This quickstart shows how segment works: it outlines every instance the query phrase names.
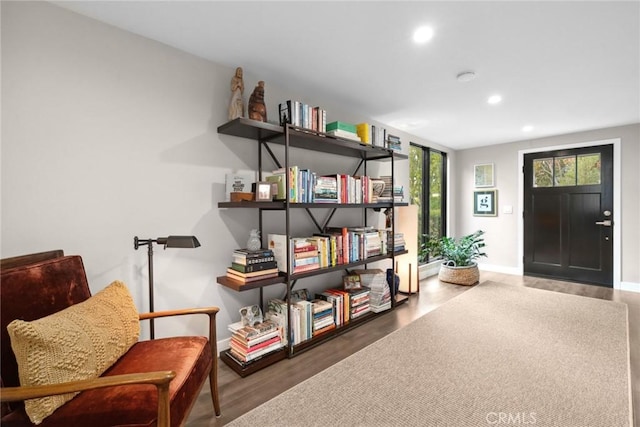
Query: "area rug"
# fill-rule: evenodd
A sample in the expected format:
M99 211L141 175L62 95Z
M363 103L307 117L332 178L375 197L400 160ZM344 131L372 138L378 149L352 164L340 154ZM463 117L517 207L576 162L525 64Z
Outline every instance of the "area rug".
M332 366L231 422L229 426L446 426L459 427L468 426L515 425L597 427L631 426L632 420L627 313L626 304L492 282L484 282L413 322Z

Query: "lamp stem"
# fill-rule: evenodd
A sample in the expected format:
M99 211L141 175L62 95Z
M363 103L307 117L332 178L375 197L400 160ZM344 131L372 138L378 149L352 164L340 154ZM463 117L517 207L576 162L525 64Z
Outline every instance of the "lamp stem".
M153 266L153 242L149 242L148 247L148 267L149 289L149 312L152 313L154 312L154 289ZM154 326L154 320L153 317L150 321L150 339L155 339Z

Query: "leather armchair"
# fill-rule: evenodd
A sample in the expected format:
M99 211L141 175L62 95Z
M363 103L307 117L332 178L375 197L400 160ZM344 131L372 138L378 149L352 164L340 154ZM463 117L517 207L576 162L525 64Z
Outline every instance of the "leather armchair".
M189 309L140 314L140 320L170 316L207 315L209 322L209 337L173 337L137 342L105 372L98 378L40 386L20 386L17 363L11 347L7 326L14 319L30 321L44 317L86 300L91 296L82 260L80 256L64 256L61 250L53 251L2 260L0 273L1 379L0 399L2 404L0 424L7 427L33 425L26 414L22 402L26 399L77 392L81 392L41 422L42 427L99 426L154 426L163 427L184 425L191 409L208 377L215 414L220 416L220 409L217 382L216 319L217 307Z

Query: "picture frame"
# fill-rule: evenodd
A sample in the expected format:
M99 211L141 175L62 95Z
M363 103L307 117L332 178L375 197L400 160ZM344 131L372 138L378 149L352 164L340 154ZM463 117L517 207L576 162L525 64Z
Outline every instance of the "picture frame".
M495 180L494 163L486 163L484 164L480 164L474 165L474 185L476 188L487 187L495 187Z
M253 188L255 196L255 201L262 202L268 202L272 201L272 183L265 181L255 182Z
M497 216L497 190L493 189L494 190L482 190L474 191L473 212L473 216Z
M345 290L360 289L362 289L362 285L361 283L360 276L357 274L351 274L343 277L343 286Z

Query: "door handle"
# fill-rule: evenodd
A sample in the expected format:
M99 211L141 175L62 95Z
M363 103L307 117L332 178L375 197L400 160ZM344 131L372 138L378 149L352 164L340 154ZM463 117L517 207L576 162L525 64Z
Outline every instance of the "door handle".
M610 227L612 226L612 221L610 220L606 220L599 222L595 222L596 225L600 225Z

